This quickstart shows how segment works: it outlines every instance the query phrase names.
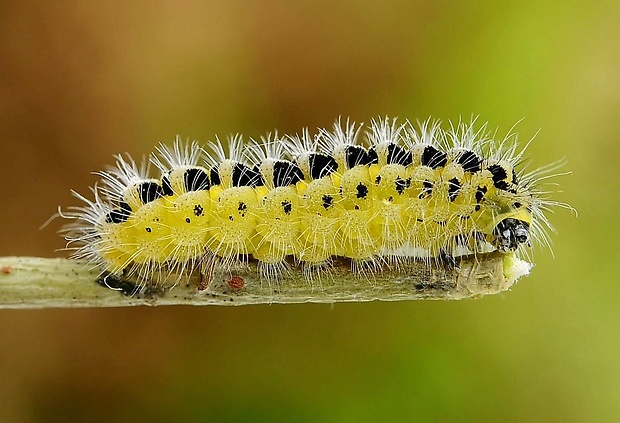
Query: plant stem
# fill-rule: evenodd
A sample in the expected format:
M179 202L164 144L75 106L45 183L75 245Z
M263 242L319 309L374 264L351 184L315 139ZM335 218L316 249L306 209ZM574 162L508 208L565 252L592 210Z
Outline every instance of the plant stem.
M457 268L430 267L423 262L412 262L396 270L387 270L361 276L350 271L350 262L343 260L337 261L329 272L309 279L300 267L294 266L277 280L262 280L258 277L255 263L249 263L247 267L238 271L215 272L210 284L201 287L196 276L177 284L173 289L150 287L132 295L136 286L130 281L120 281L110 277L102 278L97 269L90 269L80 261L31 257L0 257L0 309L76 307L115 307L145 305L235 305L314 302L318 303L416 300L424 299L455 300L499 293L508 290L520 277L529 273L530 265L511 254L494 252L461 259Z

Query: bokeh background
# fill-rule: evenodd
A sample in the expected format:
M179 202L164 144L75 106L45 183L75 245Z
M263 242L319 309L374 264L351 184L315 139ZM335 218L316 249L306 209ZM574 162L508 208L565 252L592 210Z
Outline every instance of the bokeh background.
M111 163L113 154L126 151L138 157L176 136L202 141L237 132L256 137L276 128L285 132L330 125L340 115L367 122L374 116L456 119L478 115L503 135L520 119L517 130L525 141L542 129L529 149L535 165L565 158L572 175L561 177L556 198L577 208L578 217L563 209L550 217L557 228L554 251L536 250L534 272L505 295L469 301L279 306L82 310L0 311L0 422L73 421L547 421L570 422L617 421L620 417L619 209L617 171L620 166L620 5L617 1L477 2L435 1L233 1L0 2L0 223L0 255L63 256L58 220L41 230L37 229L59 206L76 205L68 190L86 191L96 178L89 173Z

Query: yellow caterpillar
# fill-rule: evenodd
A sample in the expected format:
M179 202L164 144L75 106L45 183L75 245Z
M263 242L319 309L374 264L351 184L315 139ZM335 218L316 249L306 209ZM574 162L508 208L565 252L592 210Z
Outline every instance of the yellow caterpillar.
M245 145L240 136L229 138L227 150L218 139L203 148L197 143L183 143L178 140L171 146L160 145L147 163L137 164L129 157L117 156L115 166L101 173L101 183L93 187L94 201L74 193L86 205L72 208L60 215L74 221L63 230L74 257L96 264L104 272L115 274L134 273L141 281L150 282L165 270L184 274L204 265L230 267L249 259L258 260L262 277L276 278L291 262L310 271L328 266L334 256L351 259L354 270L375 269L415 258L450 265L456 256L498 250L515 251L536 242L548 245L547 232L552 229L545 215L551 206L563 205L547 198L538 184L552 169L526 173L518 170L524 150L519 150L514 134L496 143L483 127L474 130L474 124L457 123L444 130L438 122L428 121L416 126L387 118L374 120L367 129L349 122L335 124L333 130L320 129L313 137L307 130L296 136L269 136ZM156 175L150 172L151 163L158 171Z

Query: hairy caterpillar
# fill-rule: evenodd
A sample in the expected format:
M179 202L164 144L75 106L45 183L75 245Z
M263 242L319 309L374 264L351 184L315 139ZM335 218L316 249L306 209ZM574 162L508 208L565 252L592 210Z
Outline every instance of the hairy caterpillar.
M93 200L73 192L85 205L60 212L61 217L74 220L62 230L74 258L83 259L99 267L102 273L133 275L144 284L161 282L161 275L176 273L179 278L198 269L207 276L214 267L230 269L256 259L261 278L275 279L290 266L303 266L309 275L327 269L335 256L349 259L355 272L376 271L387 265L392 269L409 260L424 260L430 265L455 266L455 257L492 251L522 251L533 243L549 246L548 232L553 229L545 215L553 206L565 206L548 198L540 183L551 175L554 165L528 172L520 170L526 146L520 150L514 133L497 143L486 128L460 122L443 129L439 123L428 120L417 126L387 118L373 120L369 127L337 121L332 130L320 129L312 136L307 129L294 136L270 135L244 144L240 135L228 138L227 147L218 139L202 148L197 142L183 143L178 138L172 146L160 145L148 161L138 164L128 156L116 156L116 165L98 174L102 180L92 188Z

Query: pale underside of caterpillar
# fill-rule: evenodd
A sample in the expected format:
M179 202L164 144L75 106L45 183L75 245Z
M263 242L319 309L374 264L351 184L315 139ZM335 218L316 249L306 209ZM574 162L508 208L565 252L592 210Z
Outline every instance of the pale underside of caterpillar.
M475 122L450 124L447 130L431 119L416 125L387 118L373 120L368 127L338 120L332 130L320 129L312 136L307 129L294 136L269 135L245 144L239 135L205 144L176 140L172 146L160 145L150 159L139 164L128 156L116 156L116 165L98 174L102 181L91 188L94 200L73 192L86 205L59 212L62 217L74 220L62 230L73 256L100 267L102 273L132 275L144 283L158 283L162 272L183 275L197 270L207 276L214 267L230 269L256 259L261 278L275 279L290 266L302 266L308 274L326 272L335 257L349 258L354 272L380 271L385 265L392 269L409 260L424 260L430 265L455 265L455 257L498 250L521 251L535 243L549 246L548 233L552 228L545 214L557 205L541 187L541 182L552 175L553 165L527 172L522 169L525 147L519 149L516 135L511 133L497 142L484 125L475 130Z

